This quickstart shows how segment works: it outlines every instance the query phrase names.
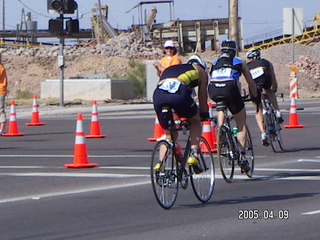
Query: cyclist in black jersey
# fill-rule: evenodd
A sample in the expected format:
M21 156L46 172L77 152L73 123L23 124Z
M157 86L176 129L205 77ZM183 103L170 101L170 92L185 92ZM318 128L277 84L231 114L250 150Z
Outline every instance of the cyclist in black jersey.
M283 119L279 108L275 94L277 91L278 86L275 75L273 65L268 60L261 58L261 53L259 49L255 48L248 51L246 55L248 60L247 64L251 74L252 78L258 87L264 90L268 97L276 112L276 116L279 123L283 123ZM261 140L264 147L269 145L264 127L263 118L262 108L261 103L256 114L256 120L261 133Z
M201 123L201 118L208 117L207 92L208 78L206 64L197 54L189 58L186 64L181 64L168 67L162 73L158 85L153 94L153 104L160 124L165 131L166 139L171 140L170 130L168 130L167 121L161 111L163 106L169 106L174 109L175 113L180 117L188 118L191 128L190 127L191 154L195 157L187 159L190 165L196 164L196 160L198 152L200 139L202 134ZM198 93L199 109L192 96L192 89L198 86ZM175 131L173 136L176 140L179 132Z
M244 103L242 99L239 87L239 79L241 74L243 74L248 84L250 91L253 96L257 96L257 91L256 86L252 80L252 79L246 64L243 64L241 59L235 56L236 54L236 42L232 40L224 40L221 45L221 54L218 59L212 62L212 67L210 73L210 80L208 88L209 96L213 101L217 102L218 107L219 97L224 97L226 105L234 117L238 130L237 136L240 144L239 146L241 155L240 158L240 167L246 172L250 171L249 164L245 157L246 137L247 132L246 125L246 112ZM217 107L218 115L218 125L220 126L224 121L225 116L223 111Z

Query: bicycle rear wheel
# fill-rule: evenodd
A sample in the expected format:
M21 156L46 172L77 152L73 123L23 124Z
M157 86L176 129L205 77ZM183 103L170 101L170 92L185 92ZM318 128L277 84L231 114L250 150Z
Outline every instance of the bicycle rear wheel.
M250 132L248 128L249 127L245 127L247 128L246 143L247 141L246 152L246 158L249 163L250 167L250 171L246 172L246 175L250 178L252 178L254 170L254 153L252 140Z
M270 142L272 148L275 153L284 151L283 150L283 145L281 133L281 127L279 123L278 123L275 115L274 112L271 116L274 128L272 132L271 132L269 136Z
M212 196L214 191L215 179L215 172L214 161L210 146L206 140L207 139L201 138L200 143L200 149L199 164L201 169L204 171L198 174L193 173L190 177L193 190L198 200L203 203L207 202ZM191 168L190 171L192 171Z
M233 156L231 155L232 151L231 133L227 128L226 126L222 125L221 125L218 130L217 143L217 154L220 167L220 168L222 175L226 182L231 183L233 178L235 165L235 161L233 160Z
M164 140L160 140L162 141L157 142L154 148L152 155L151 168L150 167L151 173L151 180L154 194L159 205L165 209L171 208L174 204L176 200L178 193L178 180L176 170L176 163L175 163L171 144ZM154 169L155 165L160 161L162 162L161 167L159 170Z

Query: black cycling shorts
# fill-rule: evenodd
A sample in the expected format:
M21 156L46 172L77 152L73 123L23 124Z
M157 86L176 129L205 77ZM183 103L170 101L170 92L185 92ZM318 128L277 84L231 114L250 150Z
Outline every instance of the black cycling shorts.
M198 111L198 107L192 97L192 89L187 87L185 84L181 84L177 92L175 93L170 93L164 90L162 90L157 87L154 92L153 96L153 100L154 108L156 112L160 124L163 129L168 129L167 121L162 114L162 106L168 106L174 109L178 116L181 117L190 118L194 116Z
M226 104L226 105L232 114L236 114L240 112L244 107L244 103L241 97L241 95L238 87L235 81L234 81L228 80L230 81L210 81L208 88L208 92L209 96L213 101L217 102L222 101L216 98L219 97L224 97Z
M271 79L263 77L264 78L260 78L254 79L254 81L258 87L265 89L270 89L272 85L272 83Z

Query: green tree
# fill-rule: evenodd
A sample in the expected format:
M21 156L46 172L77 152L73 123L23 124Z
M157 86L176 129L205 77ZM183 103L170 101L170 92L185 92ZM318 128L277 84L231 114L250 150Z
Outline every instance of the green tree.
M134 93L136 97L145 97L146 95L146 67L144 63L137 62L133 60L130 60L129 63L129 69L127 73L127 79L133 83L133 87Z

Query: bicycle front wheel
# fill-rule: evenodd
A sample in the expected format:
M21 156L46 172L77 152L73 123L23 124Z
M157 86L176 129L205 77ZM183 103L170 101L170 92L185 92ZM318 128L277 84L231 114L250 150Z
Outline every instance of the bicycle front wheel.
M151 173L151 181L153 189L154 194L159 205L165 209L171 208L174 204L176 200L178 193L178 180L176 170L176 163L175 163L172 149L172 145L168 142L164 140L160 140L162 141L157 142L154 148L152 155L151 168L150 167ZM161 166L159 169L155 169L156 164L161 162Z
M250 171L246 172L246 175L250 178L252 178L254 170L254 153L252 140L250 132L248 128L249 127L245 127L247 128L246 143L247 143L246 148L246 158L249 163L250 167Z
M199 163L200 167L203 171L201 173L197 174L193 173L190 177L193 190L198 200L203 203L208 202L209 200L212 196L214 191L215 179L215 170L214 161L210 146L206 140L207 139L201 138L200 143L200 150Z
M231 183L233 178L235 165L235 161L233 160L232 151L231 133L227 128L225 125L221 125L218 130L217 143L217 154L221 172L223 177L224 178L226 182Z

